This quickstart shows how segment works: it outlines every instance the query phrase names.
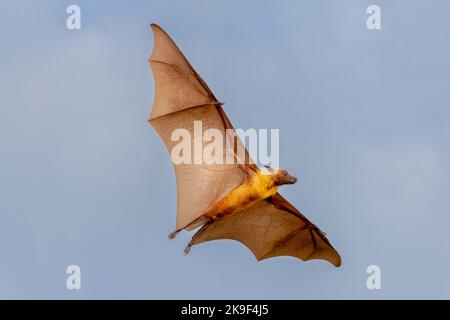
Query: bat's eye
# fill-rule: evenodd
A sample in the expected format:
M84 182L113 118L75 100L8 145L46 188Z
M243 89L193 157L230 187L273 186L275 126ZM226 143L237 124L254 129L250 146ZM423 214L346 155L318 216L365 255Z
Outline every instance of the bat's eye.
M282 174L286 176L288 174L286 170L284 170L283 169Z

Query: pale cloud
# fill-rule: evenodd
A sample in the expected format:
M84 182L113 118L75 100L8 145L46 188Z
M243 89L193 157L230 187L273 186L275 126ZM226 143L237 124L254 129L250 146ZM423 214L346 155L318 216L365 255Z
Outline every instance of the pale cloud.
M364 154L364 160L367 166L368 193L369 205L377 207L382 211L388 212L387 219L406 226L405 218L417 221L428 220L433 213L433 208L438 196L437 192L444 176L444 169L439 149L430 145L415 143L410 140L398 140L382 145L368 147Z

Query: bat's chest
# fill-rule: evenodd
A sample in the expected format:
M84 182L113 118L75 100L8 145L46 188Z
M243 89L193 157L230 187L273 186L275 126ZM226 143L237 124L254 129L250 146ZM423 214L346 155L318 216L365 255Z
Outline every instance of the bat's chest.
M213 206L213 210L210 211L211 215L221 214L225 214L225 215L241 211L250 207L256 203L273 195L277 192L277 187L273 186L274 185L266 180L268 179L261 179L257 177L244 183L234 189L227 195L221 199Z

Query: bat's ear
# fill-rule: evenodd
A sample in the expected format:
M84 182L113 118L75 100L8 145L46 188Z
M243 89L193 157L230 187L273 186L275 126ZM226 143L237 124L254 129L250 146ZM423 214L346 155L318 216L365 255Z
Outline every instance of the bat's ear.
M273 173L276 171L269 165L264 165L264 167L269 171L267 172Z

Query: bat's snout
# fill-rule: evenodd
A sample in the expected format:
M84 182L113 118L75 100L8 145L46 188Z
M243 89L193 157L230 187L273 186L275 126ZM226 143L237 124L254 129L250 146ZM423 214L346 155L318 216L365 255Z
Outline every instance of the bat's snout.
M279 170L276 174L276 176L275 181L277 185L291 184L295 184L297 182L297 178L296 177L289 174L288 173L286 170Z
M285 184L295 184L297 182L297 178L295 176L289 175L288 176L287 183Z

